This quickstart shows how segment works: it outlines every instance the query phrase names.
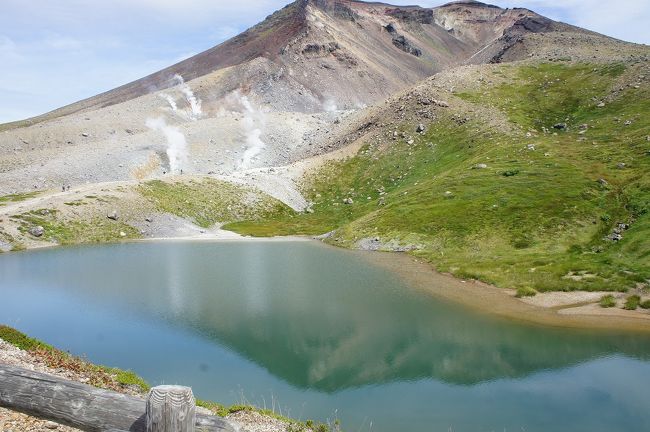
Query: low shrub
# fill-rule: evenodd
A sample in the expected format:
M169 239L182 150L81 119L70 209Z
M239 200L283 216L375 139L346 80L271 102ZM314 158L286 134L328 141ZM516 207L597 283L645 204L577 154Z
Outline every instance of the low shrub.
M606 295L601 298L599 303L601 307L605 308L609 308L617 306L616 305L616 300L614 296L610 294L611 295Z
M535 289L528 287L521 287L517 289L516 297L518 298L529 297L533 297L537 295L537 291Z
M624 306L624 309L629 310L635 310L638 308L640 301L640 296L636 295L633 295L628 297Z

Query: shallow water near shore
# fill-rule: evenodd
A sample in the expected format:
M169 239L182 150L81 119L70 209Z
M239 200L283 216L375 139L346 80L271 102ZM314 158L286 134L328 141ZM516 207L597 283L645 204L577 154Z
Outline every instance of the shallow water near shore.
M372 261L367 255L328 247L315 242L176 242L140 243L56 249L0 255L0 322L96 363L134 370L152 384L181 384L191 386L197 397L227 404L250 403L299 419L340 420L344 431L601 431L650 430L650 386L650 335L640 333L545 327L489 316L433 296Z

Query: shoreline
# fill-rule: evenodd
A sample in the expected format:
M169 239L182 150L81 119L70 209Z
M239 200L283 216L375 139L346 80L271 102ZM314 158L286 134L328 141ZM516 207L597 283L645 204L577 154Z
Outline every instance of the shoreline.
M602 308L597 304L598 300L594 302L572 302L559 306L553 303L544 307L542 297L560 294L570 297L592 296L604 294L584 291L539 293L536 297L519 299L515 297L515 290L500 288L477 280L461 280L449 274L440 273L430 264L405 253L366 251L353 251L396 275L414 289L422 290L441 299L461 305L477 312L494 316L516 322L555 327L579 329L598 329L616 331L650 332L650 312L629 311L618 308ZM540 297L537 301L531 300Z

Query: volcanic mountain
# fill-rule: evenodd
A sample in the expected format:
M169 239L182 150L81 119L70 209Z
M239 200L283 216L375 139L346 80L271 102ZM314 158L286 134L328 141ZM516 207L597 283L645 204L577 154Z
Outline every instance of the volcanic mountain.
M241 168L282 165L332 150L349 122L342 120L431 75L463 65L564 58L585 59L611 52L618 57L634 46L548 19L526 9L503 9L470 0L431 8L336 0L297 0L243 33L215 47L154 74L99 95L26 121L0 126L12 130L0 135L0 146L4 156L0 161L0 191L5 193L79 183L141 179L173 171L182 163L184 173L230 173ZM181 130L175 145L170 142L168 124ZM183 161L170 163L169 150L180 146L183 154L170 150Z
M563 33L563 38L573 40L591 33L575 27L550 20L526 9L504 9L473 1L454 2L435 8L424 8L417 6L391 6L387 4L337 0L297 0L243 33L213 48L137 81L50 113L45 119L81 111L94 110L120 103L177 85L176 75L180 75L187 81L203 78L198 84L198 95L208 107L234 89L241 88L256 95L260 102L279 110L319 112L327 101L335 101L338 108L351 109L384 99L398 90L436 73L463 64L522 60L532 55L542 56L552 54L547 47L542 47L530 36L545 33Z

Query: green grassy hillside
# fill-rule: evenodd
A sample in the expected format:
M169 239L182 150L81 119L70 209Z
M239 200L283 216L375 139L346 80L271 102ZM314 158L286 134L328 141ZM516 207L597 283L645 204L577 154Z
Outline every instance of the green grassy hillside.
M250 235L319 234L335 230L330 242L352 247L361 243L387 249L404 248L434 264L438 269L466 278L475 278L504 287L549 290L626 290L650 279L650 114L650 89L637 70L619 64L607 65L544 64L534 66L504 65L494 70L496 85L486 80L478 90L456 94L466 103L475 104L477 110L488 105L505 113L516 133L480 122L476 115L465 121L453 110L441 111L423 134L415 134L416 124L405 122L398 127L406 138L392 139L392 131L383 131L381 143L371 139L355 157L327 165L307 179L304 193L314 202L313 213L301 215L284 212L259 220L230 224L226 228ZM617 231L623 236L619 241L607 239ZM629 225L629 229L618 229L619 224ZM553 128L563 122L565 129Z

